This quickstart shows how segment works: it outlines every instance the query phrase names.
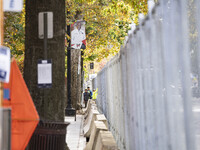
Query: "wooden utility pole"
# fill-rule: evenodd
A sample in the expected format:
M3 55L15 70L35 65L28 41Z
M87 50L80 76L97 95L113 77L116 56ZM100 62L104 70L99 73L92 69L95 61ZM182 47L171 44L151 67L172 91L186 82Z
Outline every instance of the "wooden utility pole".
M3 46L3 42L4 32L4 27L3 29L4 23L3 25L4 20L3 5L3 0L0 0L0 46ZM0 82L0 107L2 107L3 99L3 82Z

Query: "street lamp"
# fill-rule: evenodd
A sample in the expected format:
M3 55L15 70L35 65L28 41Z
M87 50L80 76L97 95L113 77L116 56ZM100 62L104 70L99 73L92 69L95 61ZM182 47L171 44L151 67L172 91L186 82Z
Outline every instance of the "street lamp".
M76 112L76 111L73 107L72 109L71 98L71 43L70 39L66 40L68 41L67 54L67 88L68 94L67 98L68 96L67 106L65 110L65 115L68 116L75 116ZM70 25L67 25L67 33L70 38Z

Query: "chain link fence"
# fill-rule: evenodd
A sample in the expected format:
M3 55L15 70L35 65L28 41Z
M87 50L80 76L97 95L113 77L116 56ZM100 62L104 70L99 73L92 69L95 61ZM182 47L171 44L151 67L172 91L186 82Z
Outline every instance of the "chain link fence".
M96 78L98 91L97 102L99 111L105 114L108 120L109 126L118 144L120 150L196 150L200 149L197 141L195 145L195 140L200 140L200 119L198 120L200 113L200 104L198 78L200 71L200 61L198 36L192 40L191 37L190 14L189 1L181 0L160 0L158 4L150 11L148 16L140 22L140 25L130 32L127 40L125 46L121 48L120 53L115 56L101 71ZM196 34L200 33L198 32L200 25L199 19L200 17L200 0L191 1L196 10L193 13L193 17L196 21ZM196 40L197 45L195 49L191 49L192 43ZM192 58L192 50L194 50L195 55L197 59ZM197 93L193 92L196 87Z

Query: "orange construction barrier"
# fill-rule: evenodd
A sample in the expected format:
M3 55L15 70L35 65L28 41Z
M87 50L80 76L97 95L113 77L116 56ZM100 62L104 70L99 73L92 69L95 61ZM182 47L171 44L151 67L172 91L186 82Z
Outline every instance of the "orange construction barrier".
M11 117L12 121L11 142L11 146L12 150L24 150L26 147L37 125L39 121L39 117L34 104L31 97L27 87L25 83L21 73L16 62L13 58L11 64L10 80L8 84L4 84L4 89L8 89L10 92L10 98L11 99L7 100L4 99L3 104L4 107L11 107Z

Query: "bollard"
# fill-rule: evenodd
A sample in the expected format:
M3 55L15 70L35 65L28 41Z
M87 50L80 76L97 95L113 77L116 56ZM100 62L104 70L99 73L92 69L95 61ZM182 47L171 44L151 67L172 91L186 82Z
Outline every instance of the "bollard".
M1 108L0 111L0 149L3 150L11 150L11 109L9 108Z

